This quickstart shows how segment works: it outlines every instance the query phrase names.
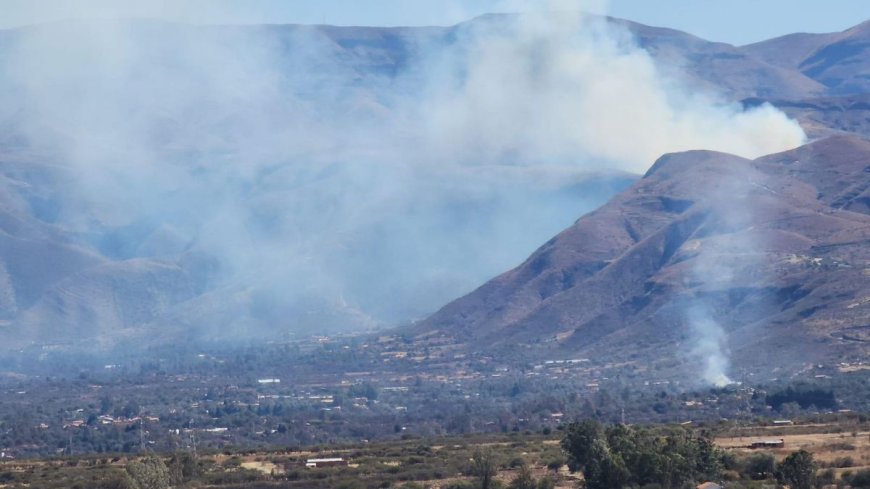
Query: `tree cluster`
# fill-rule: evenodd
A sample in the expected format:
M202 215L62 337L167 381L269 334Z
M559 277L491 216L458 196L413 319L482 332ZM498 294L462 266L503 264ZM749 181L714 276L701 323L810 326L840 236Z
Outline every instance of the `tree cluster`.
M792 489L810 489L815 486L817 465L814 461L812 454L804 450L800 450L791 454L780 463L776 469L775 473L777 481L782 485L786 485Z
M767 403L776 410L780 410L784 404L795 403L805 410L813 406L819 409L833 409L837 407L837 402L833 391L829 389L825 389L806 385L791 386L767 396Z
M715 480L720 475L722 455L709 438L678 428L657 429L649 428L639 428L623 425L604 426L596 421L588 420L569 424L561 444L568 456L568 464L572 471L583 471L587 489L617 489L629 487L657 486L665 488L676 488L707 480Z

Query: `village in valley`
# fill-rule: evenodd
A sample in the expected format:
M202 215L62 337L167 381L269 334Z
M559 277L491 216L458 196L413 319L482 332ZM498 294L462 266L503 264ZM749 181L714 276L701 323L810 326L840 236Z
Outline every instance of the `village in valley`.
M559 446L566 427L576 420L592 418L625 425L661 424L713 435L717 446L744 458L763 452L782 458L795 450L808 449L839 474L868 465L869 424L864 413L868 408L866 365L859 362L829 366L809 365L798 375L782 379L750 377L720 388L693 387L684 380L669 379L652 368L591 358L556 358L507 363L487 355L464 352L443 338L355 335L339 337L318 336L254 347L167 351L139 360L74 357L75 370L57 345L45 350L25 374L4 375L1 386L5 400L0 413L0 455L7 473L35 474L55 466L118 468L153 453L190 455L215 481L247 477L250 481L295 478L303 488L322 470L333 479L363 473L374 480L419 481L425 486L446 487L443 481L474 479L462 459L481 447L498 446L501 476L507 482L523 462L539 477L551 477L560 488L576 483ZM449 458L455 472L433 469L408 475L434 463L432 453ZM424 450L419 463L407 451ZM48 457L43 463L28 462L34 457Z
M194 437L200 446L220 449L230 446L286 446L473 433L537 432L554 429L573 420L590 417L612 422L702 424L727 420L774 420L779 417L846 415L868 409L866 364L810 365L799 374L782 379L749 375L723 388L697 387L649 364L611 363L593 358L561 358L509 362L459 350L442 339L355 335L333 338L318 336L258 347L215 349L211 351L165 350L150 358L128 361L63 357L56 346L29 367L29 374L9 374L1 379L5 402L0 413L0 448L13 457L71 455L96 451L129 453L141 450L143 445L156 450L174 450L191 446Z

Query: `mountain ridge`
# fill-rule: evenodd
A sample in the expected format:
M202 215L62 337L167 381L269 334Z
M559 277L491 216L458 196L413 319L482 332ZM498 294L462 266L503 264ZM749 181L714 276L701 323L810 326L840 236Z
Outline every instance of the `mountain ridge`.
M66 224L70 187L79 175L52 157L51 148L35 148L16 130L13 104L0 120L0 189L0 331L12 347L54 336L57 341L99 341L110 347L114 336L169 339L200 330L213 335L206 325L217 324L220 331L234 327L270 337L291 328L294 320L308 320L329 331L384 325L380 309L353 297L305 289L304 301L216 280L229 267L195 246L197 237L169 222L152 222L146 219L117 224L104 216L113 210L85 208L84 216ZM839 33L789 36L742 47L713 42L675 30L610 18L614 29L625 29L665 72L717 92L723 104L754 106L768 101L800 121L812 138L847 133L869 136L870 86L862 82L870 51L863 43L869 32L866 23ZM233 30L262 36L281 54L286 77L309 77L300 86L301 105L325 98L347 103L341 109L374 120L390 108L382 94L406 89L418 74L403 71L425 46L461 46L465 31L483 22L502 21L508 17L494 14L447 27L381 28L290 25L200 26L146 22L136 25L147 36L190 39L207 31L209 42ZM474 299L482 308L467 315L514 323L524 315L518 308L489 307L501 300L495 285L525 280L536 287L518 288L509 300L518 306L531 307L542 300L554 303L585 280L611 280L617 293L594 299L614 307L645 307L619 301L624 294L644 298L628 280L630 266L620 258L645 239L664 251L675 238L702 229L710 214L691 214L701 198L674 181L668 192L635 197L625 209L602 208L586 215L583 226L572 226L537 251L517 271L501 274ZM577 206L599 204L635 181L622 174L571 181L532 191L507 178L506 189L554 199L550 207L564 213L563 198ZM663 179L680 164L692 175L694 166L722 160L745 168L749 161L717 153L700 151L658 160L646 173L646 180ZM382 251L375 238L404 230L386 225L373 231L364 251L332 260L336 267L351 268L379 256L386 262L410 247ZM838 196L826 204L841 211L858 210L868 206L862 184L843 180L828 182L823 190ZM469 263L461 260L449 275L416 290L437 293L439 300L461 294L490 275L456 278ZM236 191L248 199L262 198L266 211L249 216L268 233L275 192L266 194L270 172L241 183ZM70 24L0 30L0 55L23 34L51 37ZM414 320L441 304L431 301L387 311L390 323ZM575 317L576 322L599 321L602 335L615 326L598 305ZM153 136L172 151L173 133L189 129L169 119L161 133ZM385 288L381 297L416 299L406 281L404 287ZM314 53L293 50L296 42L314 37L323 42ZM652 270L665 256L637 252L637 263ZM300 59L315 59L315 71L299 74L290 69ZM553 309L539 312L541 322L566 320ZM444 206L466 210L479 201L471 199ZM499 342L499 334L491 331L480 340ZM348 245L337 238L329 242L337 249ZM497 207L503 202L483 200L484 206ZM322 174L300 184L314 186ZM0 64L0 77L13 75ZM847 146L856 144L848 139L833 139ZM88 30L75 23L70 32ZM550 331L559 336L570 328ZM280 163L268 171L280 173ZM787 176L794 186L801 179ZM530 223L542 216L525 216Z
M519 265L411 327L412 334L441 333L485 351L525 351L528 356L551 358L556 355L594 356L605 351L616 361L655 362L654 352L677 355L692 333L686 311L699 304L711 310L711 319L721 324L737 364L794 369L808 360L829 361L867 353L868 343L842 339L845 330L856 327L857 338L870 317L868 272L870 235L870 216L866 207L870 186L870 141L852 136L834 136L788 151L751 160L709 151L694 151L662 156L639 182L552 239ZM763 352L773 359L762 362L752 359ZM538 345L534 354L520 345ZM800 355L812 343L816 351ZM836 290L836 300L826 295ZM684 351L683 362L691 361Z

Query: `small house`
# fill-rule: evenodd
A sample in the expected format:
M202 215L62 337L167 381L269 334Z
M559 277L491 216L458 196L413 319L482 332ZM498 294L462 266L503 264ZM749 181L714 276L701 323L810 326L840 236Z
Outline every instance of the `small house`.
M342 458L337 457L335 458L316 458L307 460L305 466L308 468L320 468L324 467L347 466L348 462Z
M753 441L749 447L753 449L774 448L784 448L784 439L769 439L767 440L763 440Z

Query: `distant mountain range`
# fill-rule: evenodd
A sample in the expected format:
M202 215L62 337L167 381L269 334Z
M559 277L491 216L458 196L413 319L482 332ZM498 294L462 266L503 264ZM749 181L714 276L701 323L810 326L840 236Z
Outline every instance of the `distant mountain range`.
M181 212L162 219L150 214L133 222L112 219L110 209L71 208L76 199L67 183L78 178L75 169L53 159L53 148L36 145L20 127L15 92L0 97L0 331L5 346L58 342L109 346L219 337L224 329L267 338L290 330L323 332L376 327L415 320L504 269L581 213L612 199L548 242L523 263L410 327L413 332L439 331L483 350L537 349L539 354L601 354L630 361L692 346L686 311L699 302L722 329L734 364L751 359L759 365L781 365L867 355L869 318L870 160L870 90L870 23L832 34L796 34L742 47L707 41L679 31L608 19L628 30L662 67L691 85L721 93L727 101L752 106L768 101L799 121L813 142L796 150L751 161L723 154L698 151L663 156L641 180L628 174L579 174L544 185L513 177L500 180L490 194L470 198L462 192L480 185L472 171L453 181L436 181L453 199L418 209L393 209L403 220L379 222L365 229L332 230L326 222L312 224L337 233L315 246L329 246L334 259L324 266L348 271L355 284L347 290L317 281L317 265L294 265L300 285L298 293L273 293L287 284L259 269L257 285L223 279L231 266L184 226L193 217ZM476 25L509 21L512 16L491 14L450 28L369 28L318 26L189 26L148 22L135 25L136 36L176 40L219 39L229 34L266 36L286 58L285 77L298 81L299 110L308 110L303 101L331 100L329 116L375 121L387 109L384 93L407 91L415 76L405 70L429 45L461 46L464 31ZM288 191L268 184L284 168L276 163L230 190L257 207L249 216L263 239L276 234L274 206ZM419 224L435 233L447 233L449 218L463 214L465 230L483 229L481 244L471 231L461 240L412 253L400 236L422 213L437 217ZM88 26L47 25L0 31L0 63L22 36L51 39L56 31L82 36ZM509 229L485 230L494 212L520 212L523 202L506 196L527 194L557 217L524 215ZM168 119L164 132L149 135L163 144L159 158L178 158L173 134L201 129ZM483 251L530 227L510 252L492 259ZM293 188L305 190L348 169L334 164ZM368 275L371 268L389 270L404 259L402 278L383 280ZM293 48L299 39L317 39L318 52L303 52ZM165 198L180 203L211 197L173 192ZM473 243L480 255L463 256L462 247ZM309 71L296 73L291 66L302 58ZM221 130L219 124L202 129L204 137ZM692 355L669 357L674 362L691 361ZM7 65L0 79L16 77ZM135 81L149 75L130 69ZM231 228L219 238L231 243Z

